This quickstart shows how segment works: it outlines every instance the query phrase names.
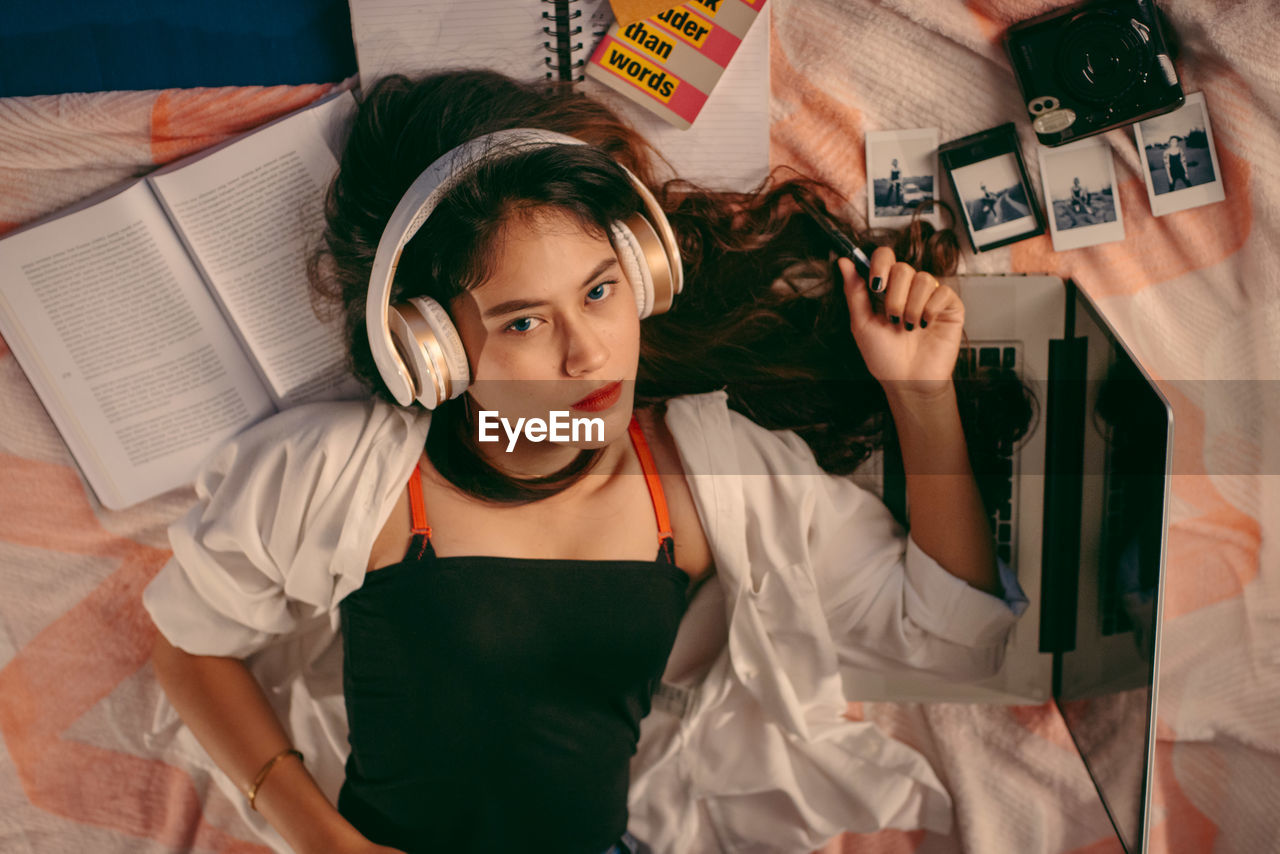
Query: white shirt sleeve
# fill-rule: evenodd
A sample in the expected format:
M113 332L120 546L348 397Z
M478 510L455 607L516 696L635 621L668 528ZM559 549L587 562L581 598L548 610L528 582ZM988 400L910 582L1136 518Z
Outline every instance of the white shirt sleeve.
M233 438L210 457L196 478L197 503L168 530L174 555L145 589L142 602L161 633L174 645L194 654L243 658L282 638L333 619L332 611L346 594L360 586L374 537L400 491L425 438L426 420L386 405L351 402L318 404L288 410Z
M1000 668L1009 630L1029 604L1013 573L1001 562L999 575L1004 589L1003 597L992 596L947 571L906 535L883 502L848 478L824 473L798 435L784 434L798 457L806 457L811 470L802 478L805 495L798 504L820 600L841 665L890 670L904 666L957 679L975 679L991 675Z

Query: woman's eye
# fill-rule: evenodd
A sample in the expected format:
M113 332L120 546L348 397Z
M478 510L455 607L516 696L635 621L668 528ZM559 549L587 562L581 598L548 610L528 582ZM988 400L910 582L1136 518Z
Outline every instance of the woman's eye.
M506 329L513 332L520 333L526 333L535 328L534 324L537 322L535 318L527 317L521 317L513 321L507 325Z
M520 317L505 325L504 330L517 334L524 334L532 331L545 321L531 317ZM616 281L607 281L598 284L588 291L588 302L601 302L612 294L613 290L616 285Z

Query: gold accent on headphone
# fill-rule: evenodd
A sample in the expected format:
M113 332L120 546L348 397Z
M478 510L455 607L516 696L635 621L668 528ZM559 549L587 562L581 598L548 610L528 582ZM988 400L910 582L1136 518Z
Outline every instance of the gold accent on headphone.
M625 223L638 242L642 256L642 261L650 272L653 286L653 307L650 314L654 315L664 313L670 309L674 299L674 285L669 257L652 223L641 213L635 213L626 219ZM634 283L638 287L642 283Z
M429 370L437 395L437 399L441 402L449 400L452 396L453 378L442 348L435 334L417 307L410 304L399 304L393 308L407 324L417 346L427 350L429 365L440 366L441 370ZM413 361L407 361L406 365L412 365Z

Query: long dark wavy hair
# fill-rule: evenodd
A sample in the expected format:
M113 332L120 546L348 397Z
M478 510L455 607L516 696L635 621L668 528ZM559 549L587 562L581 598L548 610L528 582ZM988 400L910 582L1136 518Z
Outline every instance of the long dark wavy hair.
M450 191L406 247L393 282L392 302L427 294L443 304L487 279L504 224L537 208L553 207L568 213L591 233L608 235L608 224L643 208L620 163L654 190L679 240L686 286L670 312L643 321L635 404L658 406L678 395L725 389L729 406L769 429L792 429L808 443L821 467L834 474L848 474L894 435L886 398L858 352L828 237L796 203L802 197L827 212L862 246L889 245L899 259L939 277L955 273L960 249L952 229L936 230L918 215L903 230L862 230L849 221L835 188L781 167L747 193L710 190L684 180L657 180L661 157L639 134L605 106L565 86L517 82L492 71L442 72L421 78L385 77L364 95L326 202L324 244L310 260L310 279L318 312L343 317L352 372L377 396L393 401L373 362L365 326L365 302L374 255L387 219L411 183L438 156L477 136L506 128L533 127L567 133L591 145L544 148L487 161ZM467 423L463 396L437 406L426 449L432 464L457 488L486 500L519 504L556 494L589 473L602 450L585 450L560 471L537 479L513 479L486 462ZM955 375L960 412L976 473L996 468L991 461L1026 432L1036 401L1013 373L961 361Z

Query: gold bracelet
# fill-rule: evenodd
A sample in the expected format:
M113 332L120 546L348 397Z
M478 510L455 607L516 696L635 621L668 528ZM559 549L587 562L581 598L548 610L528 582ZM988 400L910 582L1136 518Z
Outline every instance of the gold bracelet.
M290 755L296 756L300 761L304 761L303 753L290 747L282 750L266 762L259 771L246 793L250 807L256 811L255 800L260 787L276 764L281 760Z

